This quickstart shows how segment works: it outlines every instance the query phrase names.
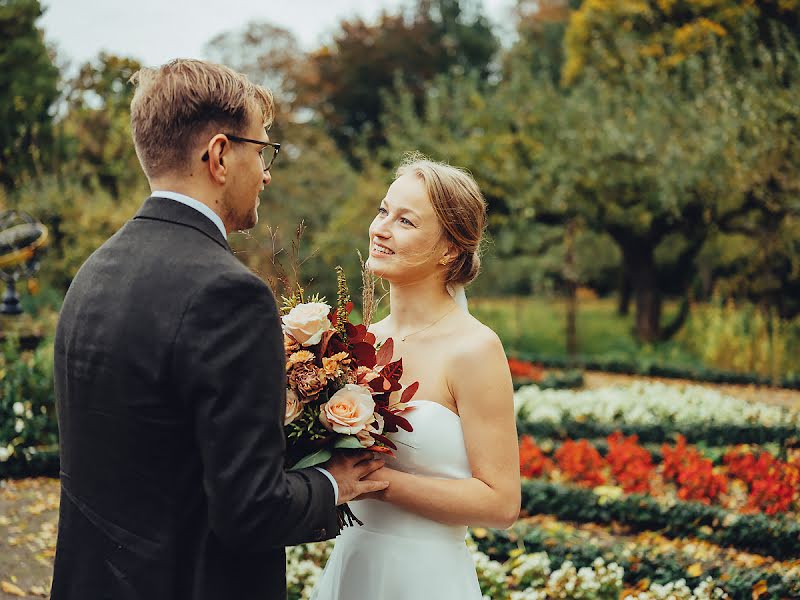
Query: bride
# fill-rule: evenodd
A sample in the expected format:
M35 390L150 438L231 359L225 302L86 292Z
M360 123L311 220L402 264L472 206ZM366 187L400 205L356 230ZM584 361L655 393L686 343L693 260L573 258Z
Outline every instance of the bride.
M520 505L519 459L510 374L503 348L497 335L467 312L463 286L474 279L480 267L479 250L486 219L486 203L474 180L466 172L450 166L414 157L400 167L369 229L371 246L367 267L390 284L390 315L370 328L379 342L392 338L404 366L403 384L419 381L420 387L404 414L414 429L390 434L399 449L369 478L389 482L388 488L349 505L364 525L346 528L340 536L312 597L316 600L401 600L410 599L465 600L482 598L472 560L465 543L467 525L508 529L518 517Z

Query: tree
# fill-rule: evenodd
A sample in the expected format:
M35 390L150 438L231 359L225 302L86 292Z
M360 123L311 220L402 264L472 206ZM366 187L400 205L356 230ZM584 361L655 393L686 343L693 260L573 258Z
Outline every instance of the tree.
M58 97L59 73L44 43L42 31L36 27L36 22L43 13L39 0L0 0L0 37L3 41L0 51L0 183L7 191L17 186L25 175L39 174L52 145L52 118L51 107Z
M67 85L66 100L67 112L60 125L67 148L65 160L69 166L70 175L77 175L87 187L94 178L114 197L118 196L121 189L134 187L145 180L133 147L130 125L130 104L134 91L129 79L141 66L137 60L101 53L95 61L87 62L81 66L78 73Z
M571 16L564 40L566 57L562 72L564 83L571 84L590 66L606 77L616 77L627 66L637 69L654 59L664 68L674 68L689 58L709 54L718 46L725 47L734 59L739 48L747 51L759 43L779 50L785 41L800 36L800 1L755 0L747 3L736 0L622 0L611 2L604 0L585 0Z
M296 118L296 111L303 106L313 104L313 99L305 97L316 84L313 65L300 47L298 40L289 30L263 22L251 22L239 31L226 32L218 35L206 44L203 52L211 60L228 66L247 75L250 80L269 89L273 93L277 111L275 125L277 136L281 137L280 130L285 123Z
M318 74L317 88L318 100L313 107L339 146L353 159L355 146L364 135L372 149L381 145L384 139L380 118L385 105L383 93L391 91L398 76L420 107L426 86L437 76L453 69L461 73L475 71L484 79L499 45L477 4L456 0L419 0L413 13L392 15L384 12L376 24L368 24L361 20L343 22L331 45L319 49L311 57Z

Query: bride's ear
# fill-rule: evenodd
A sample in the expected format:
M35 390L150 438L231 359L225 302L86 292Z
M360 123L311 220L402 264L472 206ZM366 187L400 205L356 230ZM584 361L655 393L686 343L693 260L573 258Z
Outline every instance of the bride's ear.
M440 258L439 263L441 265L448 265L453 262L458 255L456 248L452 244L448 244L443 256Z

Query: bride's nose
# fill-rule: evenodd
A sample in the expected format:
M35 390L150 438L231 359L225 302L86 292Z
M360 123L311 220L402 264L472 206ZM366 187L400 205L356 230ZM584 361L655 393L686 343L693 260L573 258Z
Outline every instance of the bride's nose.
M376 219L372 224L369 231L370 239L377 237L385 239L391 237L391 233L383 220Z

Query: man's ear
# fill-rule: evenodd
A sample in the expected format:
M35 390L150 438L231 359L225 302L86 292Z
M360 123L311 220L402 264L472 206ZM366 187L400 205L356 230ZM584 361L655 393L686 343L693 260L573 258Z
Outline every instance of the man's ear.
M227 138L222 134L217 134L209 141L207 149L209 167L209 171L213 179L221 184L225 183L227 176L227 170L224 164L224 155L228 147Z

